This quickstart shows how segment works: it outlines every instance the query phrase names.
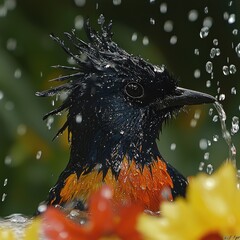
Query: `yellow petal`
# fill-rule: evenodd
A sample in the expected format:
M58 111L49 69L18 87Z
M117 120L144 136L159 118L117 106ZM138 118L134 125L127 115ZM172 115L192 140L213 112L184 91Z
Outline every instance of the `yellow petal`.
M0 239L3 240L15 240L15 235L11 229L0 229Z
M40 239L40 233L41 219L35 218L37 219L34 219L32 223L27 227L24 234L24 238L22 239L27 240L35 240Z
M220 169L210 176L206 174L201 174L191 179L189 186L187 190L187 195L186 199L180 198L171 203L169 202L164 202L161 206L161 217L158 218L150 216L143 215L139 218L138 227L139 231L143 234L144 239L155 240L159 239L174 240L198 240L207 235L214 232L218 233L222 236L240 236L240 191L237 187L236 169L229 163L223 165Z

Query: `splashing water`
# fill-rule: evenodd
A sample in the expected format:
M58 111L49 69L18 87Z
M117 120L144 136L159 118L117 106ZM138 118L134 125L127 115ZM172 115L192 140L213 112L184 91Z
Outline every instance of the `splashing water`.
M9 229L13 231L15 238L13 239L23 239L24 235L24 232L26 228L31 222L31 220L27 217L21 214L13 214L8 216L3 219L0 218L0 222L1 228L5 229ZM6 239L11 239L7 236L6 234ZM3 236L3 235L4 234L0 235Z
M222 131L222 135L227 144L229 148L229 159L236 167L236 148L232 141L231 135L229 131L227 130L226 125L226 116L225 112L222 107L222 105L218 102L216 101L214 104L215 107L218 113L220 122L221 124Z

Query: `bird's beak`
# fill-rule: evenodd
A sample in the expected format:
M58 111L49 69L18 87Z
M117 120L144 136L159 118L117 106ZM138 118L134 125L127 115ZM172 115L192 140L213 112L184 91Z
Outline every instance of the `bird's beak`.
M209 103L213 103L217 100L214 97L208 94L192 90L179 87L178 86L175 90L175 94L167 96L165 98L158 102L158 107L161 109L159 110L171 107L180 107L186 105L195 105Z

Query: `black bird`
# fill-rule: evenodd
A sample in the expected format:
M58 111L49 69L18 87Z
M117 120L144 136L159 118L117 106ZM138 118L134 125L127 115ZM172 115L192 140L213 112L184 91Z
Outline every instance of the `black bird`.
M215 98L207 94L178 87L178 82L167 70L164 66L153 65L139 57L133 56L122 49L112 40L111 23L106 24L103 15L99 19L100 29L99 33L92 29L87 19L85 23L85 29L89 42L82 41L73 33L65 33L70 47L57 37L51 36L75 62L75 66L56 66L72 73L54 79L64 83L49 90L37 93L38 96L51 96L65 92L68 96L61 106L46 114L44 119L61 112L66 109L68 113L66 122L59 131L57 135L68 129L71 146L70 159L65 169L61 174L56 184L50 191L47 204L51 205L73 203L85 203L91 194L93 192L104 184L110 185L113 190L113 201L116 206L127 202L140 204L146 209L153 211L158 211L161 201L166 198L171 200L178 196L184 196L187 185L187 179L163 159L159 151L156 142L162 127L163 123L179 112L183 106L196 104L213 103Z

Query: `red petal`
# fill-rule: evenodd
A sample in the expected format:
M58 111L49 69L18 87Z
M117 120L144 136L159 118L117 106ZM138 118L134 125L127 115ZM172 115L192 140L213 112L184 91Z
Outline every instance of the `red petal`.
M92 232L94 235L94 237L107 235L109 233L113 232L114 226L114 216L112 208L112 199L113 193L110 187L109 187L105 185L98 191L93 194L90 200L90 206L89 208L91 215Z
M63 213L56 209L52 207L49 207L43 216L43 232L45 236L48 240L75 240L79 239L83 240L87 240L89 239L87 231L82 226L75 223L67 218L66 217Z
M140 234L136 229L136 226L138 217L143 210L141 206L139 205L127 205L129 206L124 206L120 211L120 220L118 224L116 229L117 235L121 237L121 239L125 240L132 239L138 240L142 238Z

